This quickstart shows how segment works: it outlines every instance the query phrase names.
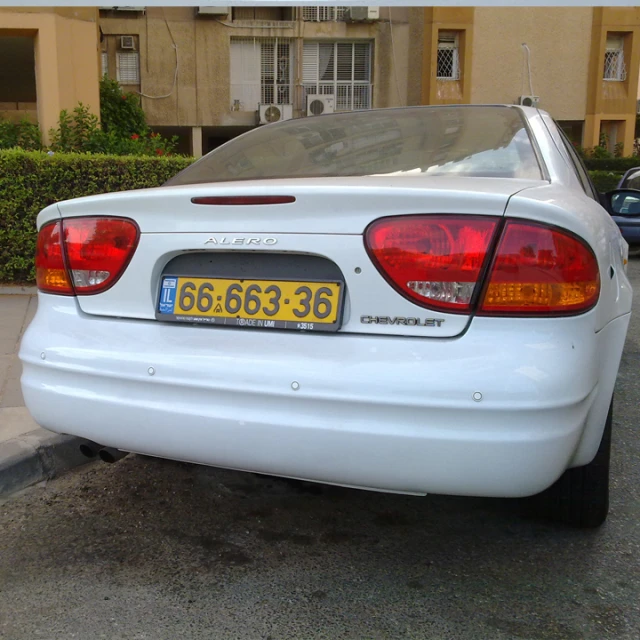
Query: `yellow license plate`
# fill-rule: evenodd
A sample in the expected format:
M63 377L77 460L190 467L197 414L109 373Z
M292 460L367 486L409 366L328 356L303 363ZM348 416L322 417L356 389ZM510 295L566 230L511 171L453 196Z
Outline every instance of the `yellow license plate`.
M176 276L163 276L157 312L157 319L187 322L198 322L224 325L263 328L333 331L339 329L342 304L342 284L337 282L249 280Z

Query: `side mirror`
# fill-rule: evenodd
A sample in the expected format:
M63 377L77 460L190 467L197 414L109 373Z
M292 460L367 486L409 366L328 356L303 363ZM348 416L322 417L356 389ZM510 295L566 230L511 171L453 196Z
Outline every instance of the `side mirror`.
M605 199L607 207L612 215L621 216L631 216L640 215L640 190L628 189L616 189L605 194Z

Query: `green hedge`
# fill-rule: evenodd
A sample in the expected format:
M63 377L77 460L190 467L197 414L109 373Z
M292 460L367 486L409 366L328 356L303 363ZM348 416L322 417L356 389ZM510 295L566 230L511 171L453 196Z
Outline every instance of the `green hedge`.
M595 186L600 192L605 193L616 188L623 175L623 172L603 171L589 171L590 175Z
M587 169L591 171L610 171L623 173L632 168L639 167L640 165L640 157L636 156L632 156L630 157L598 158L588 158L584 160Z
M71 198L104 193L159 186L194 160L183 157L131 157L56 153L52 156L39 152L27 152L19 150L0 150L0 282L30 283L34 281L33 259L36 240L36 217L40 210L52 203ZM605 192L615 188L625 169L617 167L613 169L591 171L591 175L598 190ZM617 163L626 162L628 166L636 166L626 158L607 160L589 160L590 169L596 163Z
M61 200L103 193L159 186L192 162L192 158L178 157L129 157L56 153L51 156L42 152L27 152L19 150L0 150L0 282L28 283L34 281L33 257L35 252L37 215L44 207Z

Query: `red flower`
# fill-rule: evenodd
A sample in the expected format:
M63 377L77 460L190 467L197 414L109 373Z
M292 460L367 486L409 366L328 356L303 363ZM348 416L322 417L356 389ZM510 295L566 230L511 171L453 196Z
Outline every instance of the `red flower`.
M128 99L126 97L126 95L122 95L122 99L124 100Z
M135 133L131 135L131 139L134 140L138 140L140 136L137 134Z
M156 154L160 156L164 155L164 151L161 149L156 149Z

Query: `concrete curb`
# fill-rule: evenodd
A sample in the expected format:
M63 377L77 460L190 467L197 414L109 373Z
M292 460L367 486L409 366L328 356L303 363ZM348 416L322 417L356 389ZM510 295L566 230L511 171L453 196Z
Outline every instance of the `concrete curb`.
M79 448L82 439L72 436L66 436L54 433L40 428L4 442L0 446L0 498L6 498L11 494L44 480L52 479L73 468L92 461L80 453Z
M38 291L36 286L3 285L0 285L0 295L36 295Z

